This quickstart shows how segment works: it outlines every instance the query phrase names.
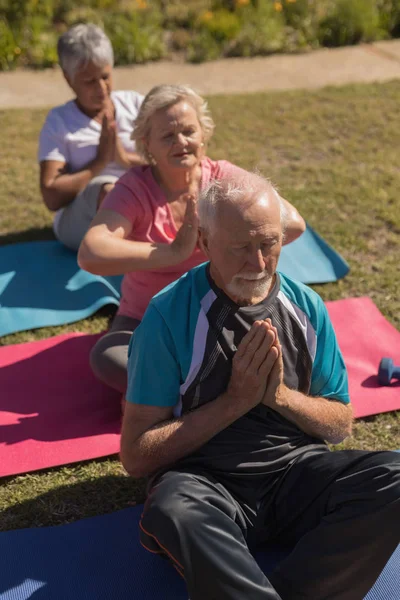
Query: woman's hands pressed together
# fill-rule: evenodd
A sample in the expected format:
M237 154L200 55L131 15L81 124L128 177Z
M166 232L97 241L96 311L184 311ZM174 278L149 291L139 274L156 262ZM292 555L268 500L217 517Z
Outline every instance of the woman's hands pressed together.
M194 194L183 194L186 202L186 208L182 224L174 240L170 246L171 253L176 257L177 263L182 262L191 256L197 244L198 238L198 219L196 207L196 199Z
M97 153L97 160L105 166L115 160L116 150L116 141L118 137L116 131L116 123L114 118L110 111L104 113L102 120L102 126Z

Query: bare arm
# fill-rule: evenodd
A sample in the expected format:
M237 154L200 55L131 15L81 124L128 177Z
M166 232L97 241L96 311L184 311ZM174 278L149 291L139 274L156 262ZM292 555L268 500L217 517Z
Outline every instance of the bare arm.
M133 167L147 164L145 160L136 152L130 152L126 151L124 154L119 157L117 161L120 165L126 169L132 168Z
M115 161L124 168L127 169L138 166L146 164L146 162L138 153L134 152L130 152L125 150L120 139L117 134L116 138L115 149Z
M101 275L116 275L138 270L148 270L175 265L180 263L191 255L197 243L197 218L195 208L195 202L193 196L188 196L187 205L184 221L175 239L172 244L141 242L126 239L131 234L132 226L130 221L115 211L103 209L98 212L82 242L78 254L78 263L80 267L90 272Z
M300 236L306 229L306 225L304 220L299 213L296 208L285 199L281 197L286 209L287 213L287 223L285 232L285 236L283 241L283 245L289 244Z
M99 174L107 164L95 159L81 170L74 173L68 173L67 167L66 163L58 161L42 161L40 164L40 187L43 199L45 204L49 210L55 211L68 205L82 189L84 189L91 179Z
M215 400L180 418L171 420L171 411L154 407L137 405L127 402L126 404L122 429L121 448L121 459L125 468L130 475L137 478L146 476L166 466L195 451L210 439L250 409L250 407L238 404L227 394L223 394Z
M277 357L277 351L272 347L275 337L267 323L256 322L243 339L233 360L231 378L227 391L216 399L185 415L180 418L171 420L173 409L138 405L127 403L123 419L121 443L121 459L126 470L134 477L143 477L171 464L194 451L246 413L259 403L264 395L266 382L269 373Z
M353 418L351 404L346 405L338 400L319 397L312 397L286 387L283 382L283 365L281 348L277 340L277 347L279 351L279 356L271 372L263 402L265 404L293 423L308 435L336 444L351 435Z
M69 204L82 189L84 189L91 179L101 173L108 163L114 160L116 141L116 128L115 121L106 115L103 116L102 126L96 158L79 171L72 173L68 173L68 166L65 162L55 161L42 161L40 165L40 186L44 202L50 210L55 211Z
M339 401L326 399L321 397L313 397L307 396L297 391L288 389L286 386L282 386L274 402L270 406L291 422L295 423L299 428L309 435L321 439L325 440L330 443L337 444L350 435L352 430L352 410L351 405L346 405Z

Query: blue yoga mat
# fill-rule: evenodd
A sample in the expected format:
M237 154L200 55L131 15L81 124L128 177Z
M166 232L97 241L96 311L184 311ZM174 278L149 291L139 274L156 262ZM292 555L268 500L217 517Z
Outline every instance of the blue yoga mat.
M103 277L90 274L80 269L76 261L76 254L55 241L41 241L9 245L0 247L0 336L41 327L60 325L78 321L92 315L101 307L108 304L119 305L121 277ZM347 264L324 240L308 227L305 233L296 241L283 248L278 268L285 274L306 283L320 283L334 281L345 276L349 269Z
M283 273L292 278L307 284L312 284L333 282L344 277L349 271L349 266L345 260L320 236L308 225L306 231L295 241L283 247L279 261L278 268Z
M78 321L95 313L98 309L107 304L119 305L121 277L102 277L82 271L77 264L76 254L55 241L36 241L0 247L0 336L41 327L60 325Z
M138 537L138 526L142 505L111 514L87 519L63 526L18 530L0 534L0 600L72 600L187 600L187 591L183 580L168 562L148 552L141 547ZM400 600L400 550L399 546L365 600ZM282 552L261 552L257 559L267 574L282 556Z

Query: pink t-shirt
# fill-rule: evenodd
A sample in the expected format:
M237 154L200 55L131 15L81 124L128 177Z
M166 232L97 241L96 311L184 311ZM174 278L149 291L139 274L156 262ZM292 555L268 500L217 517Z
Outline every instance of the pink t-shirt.
M131 169L118 180L114 188L107 196L101 208L115 211L133 223L133 229L128 239L144 242L165 243L171 243L175 238L177 231L170 207L162 191L153 176L150 166L139 166ZM118 313L141 320L151 298L162 289L192 268L204 262L206 258L199 248L196 248L192 255L185 261L177 265L154 270L134 271L127 273L124 277L122 284L122 296ZM214 161L208 158L203 158L202 165L201 190L213 179L225 179L236 173L245 173L242 169L226 161Z

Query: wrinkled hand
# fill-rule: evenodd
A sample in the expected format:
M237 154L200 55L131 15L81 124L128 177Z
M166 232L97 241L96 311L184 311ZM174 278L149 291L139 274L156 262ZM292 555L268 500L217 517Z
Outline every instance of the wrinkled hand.
M105 165L115 160L116 134L116 124L114 118L108 113L104 113L102 121L102 126L97 154L97 158Z
M185 194L186 204L186 209L183 222L177 234L175 239L170 246L171 251L176 259L178 263L185 260L191 256L197 244L198 238L198 218L196 210L196 200L194 194Z
M254 407L262 401L266 393L267 382L269 376L278 356L278 350L275 345L276 333L269 320L264 321L256 321L240 343L232 362L232 372L227 391L236 401L241 402L247 405L249 410Z
M271 327L275 334L275 339L274 343L271 347L271 350L274 350L274 354L276 358L269 375L264 396L263 395L262 403L273 408L276 402L280 392L282 392L285 387L283 381L284 371L282 353L282 348L280 344L277 331L275 327Z

